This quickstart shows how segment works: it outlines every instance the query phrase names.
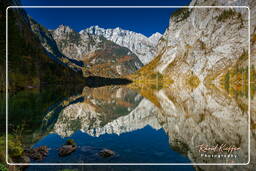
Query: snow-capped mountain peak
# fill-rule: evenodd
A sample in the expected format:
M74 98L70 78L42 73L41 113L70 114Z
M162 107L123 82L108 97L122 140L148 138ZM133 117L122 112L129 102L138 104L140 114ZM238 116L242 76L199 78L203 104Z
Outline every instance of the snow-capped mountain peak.
M153 34L149 37L149 38L151 42L153 42L156 46L159 40L162 36L163 35L158 32L157 32Z
M85 34L89 33L90 34L102 36L111 41L121 46L125 47L129 49L139 57L143 64L147 64L150 60L151 61L154 56L156 52L156 45L158 41L162 35L158 32L149 37L146 37L145 35L131 31L122 29L123 28L117 27L113 29L106 29L102 28L97 25L96 26L92 26L86 29L80 31L80 34Z

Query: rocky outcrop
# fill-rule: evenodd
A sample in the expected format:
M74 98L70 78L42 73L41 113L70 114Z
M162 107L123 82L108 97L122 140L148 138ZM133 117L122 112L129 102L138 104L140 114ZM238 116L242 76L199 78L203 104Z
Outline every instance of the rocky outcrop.
M152 34L149 38L139 33L136 33L132 31L122 29L122 28L118 27L114 29L107 29L101 28L98 26L92 26L88 28L81 31L80 32L81 35L87 35L88 33L105 37L106 39L111 41L121 46L125 47L129 49L135 54L137 55L143 64L146 64L152 60L156 53L156 46L158 42L158 41L162 35L159 33Z

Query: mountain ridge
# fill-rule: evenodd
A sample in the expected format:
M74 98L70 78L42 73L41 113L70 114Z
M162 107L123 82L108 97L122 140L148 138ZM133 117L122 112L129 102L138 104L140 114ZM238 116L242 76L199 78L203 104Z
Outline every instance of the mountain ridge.
M148 62L152 60L156 53L156 46L158 42L158 41L162 35L158 32L155 33L148 37L140 33L137 33L133 31L127 30L125 30L119 27L117 27L113 29L108 29L102 28L97 25L95 25L80 31L79 33L83 35L83 34L88 33L95 35L99 35L105 37L105 38L114 42L121 46L125 47L129 49L139 57L143 64L147 64Z
M84 77L91 76L109 77L116 78L133 73L138 69L144 65L141 62L138 57L127 48L119 45L109 40L102 36L98 35L94 35L89 33L85 33L81 34L72 29L70 26L60 25L57 29L49 31L39 24L34 24L31 22L32 27L34 32L38 37L41 43L46 50L50 53L50 57L67 65L74 70L78 70L83 72Z

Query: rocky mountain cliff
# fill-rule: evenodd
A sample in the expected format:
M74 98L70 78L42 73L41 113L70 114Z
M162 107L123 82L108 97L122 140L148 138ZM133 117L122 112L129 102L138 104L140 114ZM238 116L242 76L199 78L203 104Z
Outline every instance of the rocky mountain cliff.
M133 78L140 79L150 78L155 75L150 73L159 73L165 77L171 77L175 84L181 84L186 85L191 83L193 87L200 82L218 82L223 75L236 66L246 68L248 64L248 41L249 37L248 32L248 8L235 8L231 9L223 8L183 8L174 12L170 19L169 27L159 41L156 55L150 63L139 70ZM190 5L204 5L208 6L221 5L228 5L223 1L197 1L193 0ZM234 5L237 5L237 1L234 1Z
M114 42L119 45L125 47L129 49L139 57L143 64L146 64L151 61L154 56L156 53L156 46L158 42L158 41L162 35L158 32L154 34L149 37L147 37L139 33L136 33L132 31L122 29L122 28L118 27L114 29L107 29L101 28L98 26L92 26L79 32L81 33L79 34L85 35L88 33L105 37L107 39Z
M171 16L169 27L160 41L158 48L159 60L156 65L155 71L167 75L171 75L175 83L182 79L186 79L191 74L199 78L200 81L205 81L212 79L234 65L238 60L244 57L248 59L248 41L249 37L248 32L248 11L246 8L238 9L209 9L199 8L195 9L191 8L189 9L185 8L178 11ZM201 4L203 5L213 5L212 1L206 1ZM200 3L197 1L193 1L191 5Z

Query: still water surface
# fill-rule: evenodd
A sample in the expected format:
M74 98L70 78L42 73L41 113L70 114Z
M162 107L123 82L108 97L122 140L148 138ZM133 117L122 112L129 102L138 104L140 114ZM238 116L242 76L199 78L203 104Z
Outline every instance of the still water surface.
M174 88L135 90L123 85L96 87L98 88L86 87L60 87L54 87L37 90L27 90L11 95L9 103L10 109L10 121L9 128L24 122L25 132L24 144L28 146L37 147L45 145L50 149L47 157L41 161L31 161L35 163L155 163L180 163L203 162L239 162L246 161L247 148L247 136L246 138L247 126L246 107L242 98L233 98L223 91L213 87L208 87L203 84L194 89ZM196 146L203 143L208 144L225 143L240 146L242 150L238 152L240 158L234 159L205 159L201 157ZM63 157L58 157L58 149L64 144L67 139L74 139L79 148L69 156ZM104 148L112 150L117 154L108 158L101 158L97 153ZM40 166L30 166L28 170L36 168L40 170ZM192 166L185 169L194 170Z

